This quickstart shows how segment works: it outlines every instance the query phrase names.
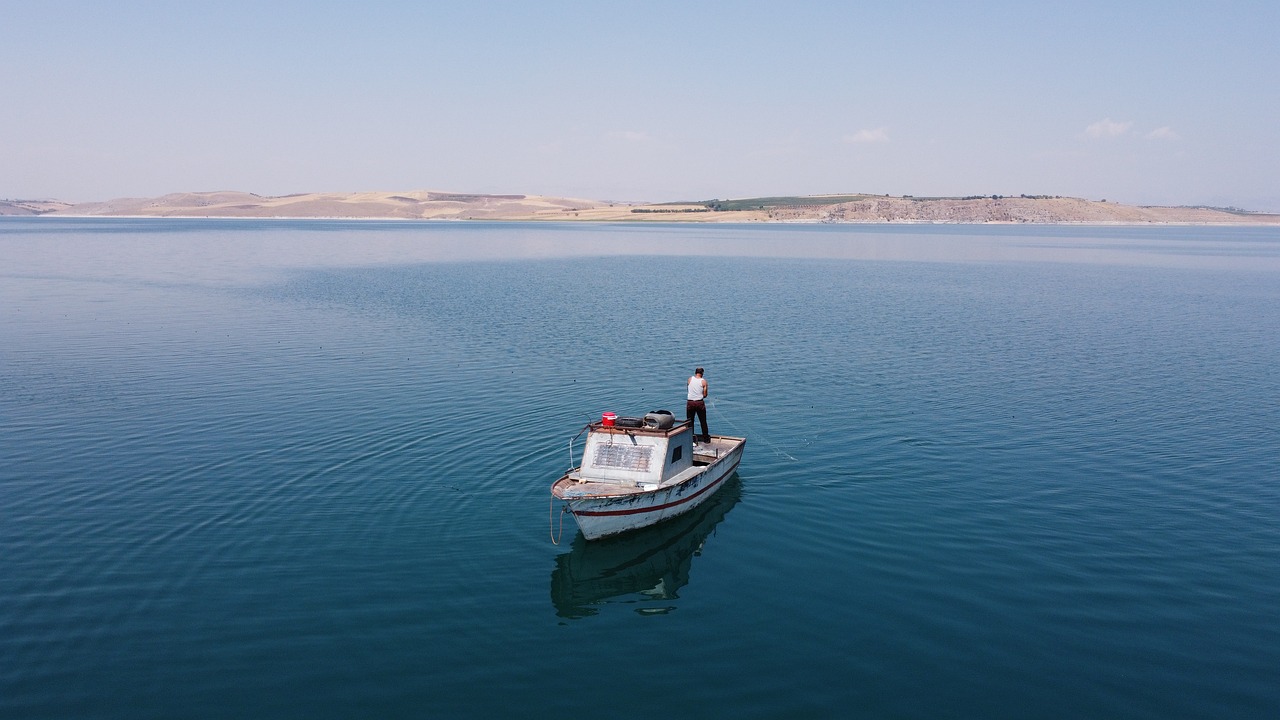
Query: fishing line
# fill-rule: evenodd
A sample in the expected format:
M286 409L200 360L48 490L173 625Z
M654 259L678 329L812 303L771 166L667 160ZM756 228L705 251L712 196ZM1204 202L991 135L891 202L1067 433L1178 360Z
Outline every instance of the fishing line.
M771 442L762 434L755 433L748 427L740 428L734 423L726 418L718 409L714 398L708 397L708 404L715 412L718 420L722 420L732 428L741 434L753 438L759 438L761 442L778 455L786 458L794 462L798 462L798 459L782 450Z

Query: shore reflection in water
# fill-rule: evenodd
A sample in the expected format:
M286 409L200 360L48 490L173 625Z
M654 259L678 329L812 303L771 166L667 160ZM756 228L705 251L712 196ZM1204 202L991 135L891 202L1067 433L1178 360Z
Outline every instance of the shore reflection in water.
M574 539L570 551L556 557L556 566L551 575L551 597L558 616L575 619L599 614L600 606L614 604L639 605L634 610L641 614L663 614L675 608L668 601L678 598L678 591L688 583L693 557L700 555L706 541L726 515L741 500L741 481L735 473L713 497L686 514L649 528L588 543L579 532Z

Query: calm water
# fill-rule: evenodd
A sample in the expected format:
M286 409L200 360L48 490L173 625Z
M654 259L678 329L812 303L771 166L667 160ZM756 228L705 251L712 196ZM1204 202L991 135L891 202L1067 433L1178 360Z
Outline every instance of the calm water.
M1280 228L720 227L42 219L0 221L0 718L457 717L1275 718L1280 707ZM569 517L556 546L548 486L570 463L568 439L604 409L626 414L679 406L684 379L695 364L708 367L712 430L751 438L737 479L692 515L623 540L584 544Z

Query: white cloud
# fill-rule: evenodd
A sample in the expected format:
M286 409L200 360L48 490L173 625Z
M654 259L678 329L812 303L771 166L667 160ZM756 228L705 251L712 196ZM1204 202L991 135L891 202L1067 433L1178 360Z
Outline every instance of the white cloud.
M613 140L620 140L625 142L634 143L646 142L651 139L647 133L639 131L623 130L611 131L606 134L607 138Z
M1109 118L1105 118L1090 125L1086 128L1085 133L1089 138L1103 138L1116 137L1125 134L1132 126L1132 122L1118 122L1114 121Z
M1171 128L1167 126L1163 126L1155 129L1146 134L1145 138L1149 140L1163 140L1172 141L1181 139L1180 135Z
M844 142L853 144L868 143L882 143L889 142L889 136L887 128L882 127L873 129L863 129L849 135L842 137Z

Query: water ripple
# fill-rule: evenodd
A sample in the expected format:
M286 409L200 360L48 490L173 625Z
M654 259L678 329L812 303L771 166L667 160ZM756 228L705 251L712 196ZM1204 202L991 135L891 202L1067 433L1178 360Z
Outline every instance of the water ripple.
M621 255L612 230L384 227L229 224L222 230L95 230L85 223L72 236L4 234L0 313L0 549L0 715L19 717L460 715L581 713L582 707L645 708L656 686L679 715L1021 717L1047 707L1072 717L1262 717L1275 706L1279 600L1280 432L1276 283L1267 263L1231 266L1240 248L1224 245L1222 262L1191 264L1214 245L1209 229L1138 230L626 228L617 233L691 251L676 257ZM570 464L569 439L602 411L679 410L683 379L695 364L709 368L712 430L750 438L728 511L588 552L568 518L564 544L548 542L549 484ZM466 255L466 245L550 247L563 238L569 256L503 261ZM627 684L598 683L548 697L547 678L604 667L626 669ZM1237 233L1255 259L1280 256L1277 238ZM1016 262L951 261L968 241ZM817 260L814 256L855 257L874 244L896 260ZM810 257L777 257L763 242L793 243Z

